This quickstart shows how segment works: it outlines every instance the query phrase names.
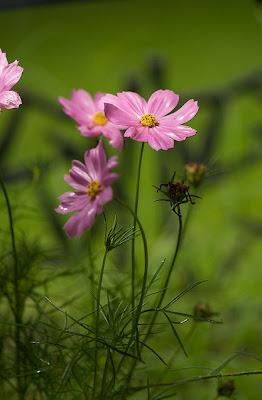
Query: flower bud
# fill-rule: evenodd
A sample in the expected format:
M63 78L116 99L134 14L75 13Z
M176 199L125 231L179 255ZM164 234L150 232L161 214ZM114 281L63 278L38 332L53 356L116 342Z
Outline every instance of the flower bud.
M207 174L207 170L205 165L192 162L187 164L186 164L184 168L186 176L188 183L196 188L201 184L204 178Z
M231 397L235 389L235 384L233 380L228 379L220 383L218 387L218 396Z
M207 304L199 302L194 308L194 312L195 316L202 318L208 318L213 315L213 313L211 309Z

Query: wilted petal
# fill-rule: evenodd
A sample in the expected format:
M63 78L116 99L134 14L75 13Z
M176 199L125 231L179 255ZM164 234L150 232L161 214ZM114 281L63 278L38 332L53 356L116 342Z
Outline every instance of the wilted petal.
M18 108L22 103L21 99L18 93L13 91L2 91L4 92L0 92L0 107L6 108L7 109Z

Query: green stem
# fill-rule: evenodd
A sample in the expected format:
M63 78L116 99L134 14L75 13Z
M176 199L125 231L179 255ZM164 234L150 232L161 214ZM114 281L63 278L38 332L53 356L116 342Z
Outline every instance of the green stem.
M99 326L99 318L100 304L101 290L105 264L108 251L106 250L103 257L102 266L100 272L99 280L98 285L96 301L96 312L95 329L96 337L95 344L94 365L94 369L93 388L92 399L96 398L95 397L96 392L97 376L97 353L98 355L97 348L98 343L97 341Z
M88 230L88 238L87 242L88 254L90 265L90 273L89 277L91 284L91 293L94 294L95 290L95 267L91 244L92 240L91 231L92 228ZM91 311L93 311L93 306L95 306L95 299L92 300L94 300L92 303L91 307ZM95 318L95 313L94 316Z
M126 203L119 199L115 197L113 199L123 206L128 209L129 212L133 215L140 230L143 242L144 250L144 271L142 287L139 303L136 310L135 315L133 326L134 326L136 330L136 327L139 321L139 316L140 316L144 298L146 287L147 278L148 272L148 253L147 242L144 230L140 221L135 213ZM120 361L116 371L116 376L119 369L120 369L125 358L125 356L123 356ZM131 337L127 345L126 351L128 351L131 344L133 340L131 334ZM134 329L131 331L134 332Z
M144 342L145 344L152 330L153 326L158 314L158 310L161 306L165 296L168 286L169 281L172 273L175 261L177 256L181 241L182 231L182 218L183 217L179 216L179 230L178 235L177 242L173 258L170 266L168 272L161 294L161 296L156 307L155 311L147 332L146 333L144 338ZM128 374L127 383L131 380L136 364L136 360L134 360L131 366L130 370ZM181 216L180 212L180 209L178 206L178 212Z
M207 375L197 376L191 377L178 382L152 384L151 383L150 388L157 387L167 387L160 393L158 393L157 397L154 397L155 400L161 395L174 388L191 382L194 382L202 380L207 380L217 378L233 377L249 375L258 375L262 374L262 370L256 370L254 371L249 371L233 372L226 374L220 373ZM127 390L130 395L139 391L148 389L148 385L144 386L138 387L129 387Z
M106 383L108 368L110 358L109 357L109 349L107 352L107 355L105 363L103 375L102 382L100 397L101 400L103 400L105 398L106 392Z
M180 246L182 235L182 217L183 216L179 216L179 228L176 246L172 261L170 265L166 279L164 284L163 287L160 298L156 307L156 311L155 311L151 322L148 330L145 337L144 341L146 342L147 339L151 332L158 313L157 309L160 309L164 299L166 292L167 291L169 282L173 269L177 256ZM181 215L180 213L180 209L178 206L178 213Z
M133 224L134 228L134 232L136 230L137 216L138 205L139 193L140 183L141 169L142 159L144 147L144 141L141 146L140 156L139 159L137 175L136 190L135 202L134 211L134 220ZM131 282L132 290L132 295L131 293L132 299L132 309L135 309L135 237L132 238L131 258L132 278L131 276L132 284ZM135 329L135 326L133 322L133 330Z
M20 351L21 345L20 340L21 332L21 328L20 328L22 320L21 315L20 299L19 292L19 283L18 264L18 260L15 241L15 236L14 231L13 220L11 207L9 199L2 176L1 171L0 172L0 184L5 198L8 211L9 220L11 236L12 247L14 263L14 269L13 273L14 277L14 285L15 305L14 309L15 327L16 354L16 365L17 387L18 399L23 400L24 398L24 390L21 377L21 366Z

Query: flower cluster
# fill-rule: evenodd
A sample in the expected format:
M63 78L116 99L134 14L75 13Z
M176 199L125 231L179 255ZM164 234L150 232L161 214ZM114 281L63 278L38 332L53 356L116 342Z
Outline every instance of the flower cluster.
M18 93L14 91L10 90L19 80L21 76L23 71L22 67L18 66L18 62L16 59L13 63L9 64L8 63L5 52L4 54L0 48L0 113L2 108L10 109L14 108L18 108L22 103L21 99Z
M178 111L171 113L178 103L180 96L169 90L159 90L152 94L147 103L139 94L132 92L125 92L119 93L115 96L110 94L97 93L93 99L85 90L72 90L71 101L59 96L59 101L65 113L75 120L82 135L88 137L96 137L101 134L108 138L111 146L123 152L124 147L124 137L129 137L136 141L147 142L156 151L161 149L166 150L174 147L174 141L181 141L195 134L196 130L183 125L194 117L198 110L198 103L192 99L186 102ZM69 236L78 236L85 230L90 228L94 224L95 215L103 212L103 204L111 200L113 196L110 186L118 175L109 171L117 165L117 159L113 156L107 163L105 150L101 139L97 147L85 152L85 165L78 161L73 161L69 176L65 175L66 182L78 191L69 191L60 197L60 204L56 211L63 214L78 211L69 220L64 227ZM122 128L126 130L123 137L121 132Z

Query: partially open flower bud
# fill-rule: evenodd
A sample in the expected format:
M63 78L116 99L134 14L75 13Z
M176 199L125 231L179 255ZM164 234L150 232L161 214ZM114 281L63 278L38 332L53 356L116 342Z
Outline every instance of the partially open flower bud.
M227 397L231 397L235 389L235 384L233 380L226 380L222 382L221 382L218 387L218 395L221 396Z
M187 164L186 164L184 168L186 176L188 183L196 188L201 184L204 178L207 174L207 170L205 165L192 162Z
M208 305L204 303L200 303L200 301L194 308L194 313L197 317L204 318L208 318L213 315L213 313Z

